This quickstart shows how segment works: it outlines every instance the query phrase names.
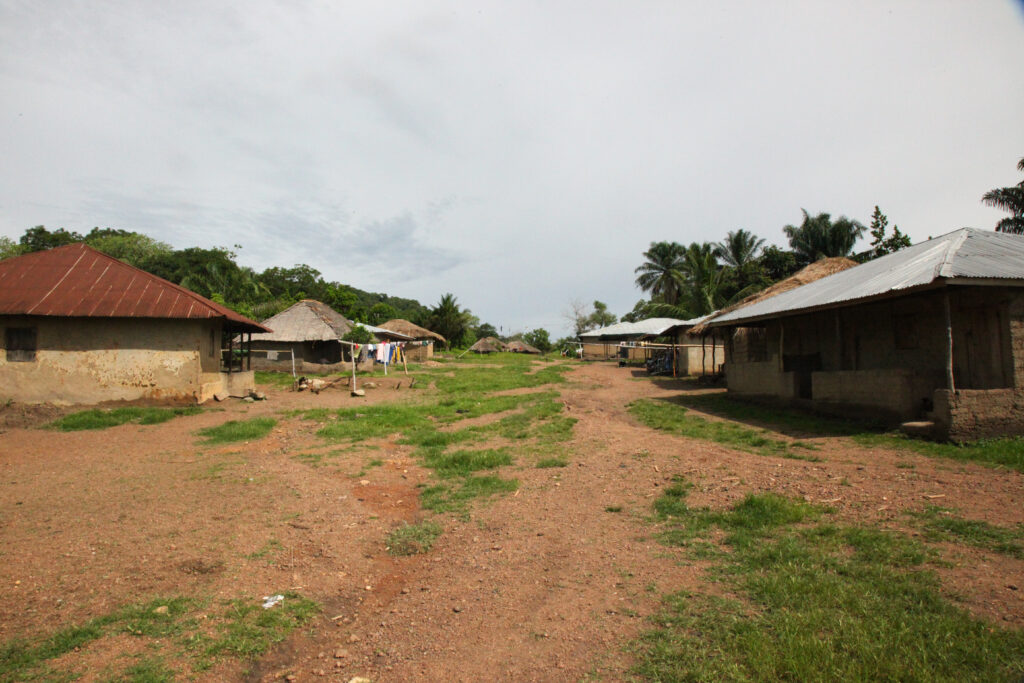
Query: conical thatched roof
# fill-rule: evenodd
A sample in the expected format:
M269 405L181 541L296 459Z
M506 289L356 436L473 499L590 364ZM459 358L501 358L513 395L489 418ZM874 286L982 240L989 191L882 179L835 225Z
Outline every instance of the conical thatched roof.
M822 259L810 264L793 275L749 296L734 304L724 308L709 316L691 329L689 334L697 336L704 333L707 329L707 325L715 319L725 314L794 289L833 274L858 265L855 261L844 257L831 257Z
M485 353L500 352L505 350L505 345L498 339L494 337L486 337L479 340L469 348L469 350L478 353Z
M311 300L302 300L263 322L263 326L271 328L273 332L252 335L252 341L297 342L338 340L352 329L349 321L339 313L322 302Z
M445 338L439 334L403 319L393 319L379 325L380 328L397 332L417 340L428 340L432 339L445 342Z
M314 300L302 300L263 322L263 326L270 328L274 332L253 334L252 341L288 342L295 343L317 341L330 341L339 340L352 329L352 323L339 313L324 303ZM388 330L369 325L362 325L380 340L409 340L413 337L392 330Z
M521 340L514 340L506 344L506 350L518 353L539 354L542 352L535 347Z

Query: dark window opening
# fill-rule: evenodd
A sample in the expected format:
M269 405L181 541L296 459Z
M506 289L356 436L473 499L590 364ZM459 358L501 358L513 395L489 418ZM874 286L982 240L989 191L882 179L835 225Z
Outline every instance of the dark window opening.
M37 328L18 328L10 327L5 330L6 361L11 362L32 362L36 360L37 340Z

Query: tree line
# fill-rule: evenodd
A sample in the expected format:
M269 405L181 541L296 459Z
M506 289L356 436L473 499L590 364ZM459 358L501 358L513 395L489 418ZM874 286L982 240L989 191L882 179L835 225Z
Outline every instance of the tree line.
M169 245L141 233L119 229L97 227L84 234L62 228L51 230L41 225L27 229L17 241L0 236L0 260L18 255L81 242L140 269L182 286L255 320L265 320L302 299L315 299L327 304L354 322L377 325L396 318L402 318L439 333L456 346L472 344L478 337L498 335L493 325L480 322L470 311L459 306L453 294L445 294L435 306L428 307L416 300L369 292L334 281L327 281L317 269L307 264L299 264L289 268L275 266L259 272L238 264L236 251L222 247L174 249Z

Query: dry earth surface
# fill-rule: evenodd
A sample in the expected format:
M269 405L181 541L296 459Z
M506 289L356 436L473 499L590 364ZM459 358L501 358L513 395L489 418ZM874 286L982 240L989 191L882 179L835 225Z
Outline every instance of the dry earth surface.
M126 425L100 431L56 432L32 425L57 414L43 410L0 422L0 521L2 529L0 640L43 635L151 596L200 595L256 600L290 589L319 602L322 614L254 663L226 660L197 677L202 680L351 680L565 681L630 679L631 641L641 633L663 594L673 590L714 591L698 563L685 562L652 539L651 503L677 473L696 483L691 503L723 508L751 492L773 491L831 505L839 518L914 532L903 513L937 502L960 510L965 517L1002 525L1024 523L1024 474L858 445L846 438L813 439L821 463L756 455L656 431L638 423L626 410L631 401L697 391L691 383L643 379L637 372L607 364L575 365L559 390L568 415L577 419L567 467L540 469L522 461L503 470L521 482L516 493L474 504L468 516L436 515L420 510L417 485L432 483L432 475L411 458L409 448L387 440L342 453L315 435L316 424L280 414L287 410L409 400L411 391L391 389L393 378L358 400L342 389L314 395L270 389L268 402L222 404L216 409L152 426ZM974 614L1006 626L1024 628L1024 562L958 546L940 573L944 588ZM259 415L280 419L269 437L249 443L203 447L194 433L200 428ZM66 655L63 663L96 681L108 665L136 652L138 645L125 636L101 640ZM397 524L437 518L445 531L429 553L395 558L386 551L385 537ZM301 454L334 454L318 462Z

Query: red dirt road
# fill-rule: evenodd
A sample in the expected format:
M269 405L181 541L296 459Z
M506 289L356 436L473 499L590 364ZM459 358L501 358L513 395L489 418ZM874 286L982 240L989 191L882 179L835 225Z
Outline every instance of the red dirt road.
M230 661L198 677L204 680L270 680L291 673L299 680L348 680L357 674L375 680L540 681L625 680L632 661L629 646L667 591L714 591L702 578L702 568L652 540L651 502L677 473L695 482L692 505L725 506L751 492L774 491L832 505L838 519L909 529L904 513L934 503L959 509L963 516L1002 525L1024 522L1024 476L1016 472L856 446L846 438L813 439L824 461L815 463L748 454L710 443L660 433L637 423L626 409L637 398L671 396L693 385L636 379L630 370L597 364L576 366L560 390L569 415L578 419L568 468L537 469L524 461L505 470L521 482L517 493L474 506L468 519L440 516L445 532L428 554L396 559L387 553L383 539L398 523L421 520L417 485L433 481L403 447L386 441L378 449L336 453L313 434L313 423L283 418L269 437L253 443L208 448L196 445L195 430L231 419L268 415L299 407L347 407L357 400L338 390L316 396L274 391L266 403L240 404L152 426L127 425L103 431L64 433L14 427L0 434L0 501L3 561L0 577L8 593L0 608L0 640L36 636L154 595L211 595L254 599L292 588L324 605L322 616L251 666ZM958 546L941 574L945 588L974 613L1005 625L1024 627L1024 591L1007 588L1024 577L1024 562ZM92 681L106 664L132 652L132 641L115 637L65 656ZM382 388L369 391L368 401L404 400L406 393ZM385 460L382 466L366 467L371 457Z

